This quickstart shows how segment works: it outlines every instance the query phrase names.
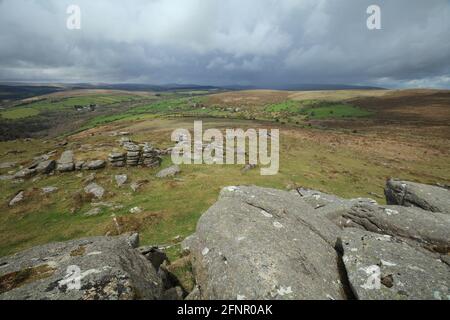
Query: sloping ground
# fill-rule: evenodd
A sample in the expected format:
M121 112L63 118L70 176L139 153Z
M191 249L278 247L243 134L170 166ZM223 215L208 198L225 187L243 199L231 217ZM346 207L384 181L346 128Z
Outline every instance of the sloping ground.
M265 90L249 90L247 91L242 91L230 92L215 94L209 96L206 102L210 105L215 105L235 107L242 106L262 106L281 102L285 100L289 97L290 93L289 91Z
M294 92L289 95L289 99L300 101L309 100L337 101L343 101L351 99L359 98L364 97L381 97L387 95L392 91L389 90L330 90L326 91L310 91Z
M413 122L419 125L427 125L450 124L450 91L428 90L405 90L403 91L395 91L379 97L363 98L352 99L351 102L357 105L376 112L375 118L384 121Z
M31 248L11 256L0 258L0 299L95 300L162 299L214 300L219 299L242 300L293 300L339 300L350 299L373 300L450 300L450 191L445 188L396 180L388 180L385 191L389 205L380 205L371 198L346 199L315 190L300 188L288 191L252 186L229 186L222 189L218 199L199 219L195 233L184 239L182 257L172 263L165 252L170 246L139 246L139 235L133 232L120 237L96 237L49 244Z
M20 101L22 103L28 103L33 102L37 100L44 99L61 98L74 97L96 95L134 95L143 97L147 97L154 96L154 93L148 92L133 91L133 92L121 90L92 89L78 89L76 90L67 90L60 92L56 92L44 95L32 97L33 98L27 98Z
M227 128L277 128L281 130L280 151L280 171L277 176L261 177L259 167L244 173L241 165L207 166L182 165L179 177L161 180L155 177L158 169L139 167L113 168L108 164L106 168L94 171L83 171L37 175L27 179L0 180L0 188L4 191L0 195L0 255L10 254L34 245L86 236L103 235L114 226L113 215L122 219L124 226L140 232L144 244L172 243L177 236L184 237L193 232L198 218L217 198L217 194L223 186L252 184L281 189L291 189L300 185L336 194L343 197L367 196L372 195L380 202L386 176L399 176L419 182L448 184L450 177L448 139L436 138L412 131L408 135L402 136L386 133L386 127L375 133L358 133L288 127L273 123L241 120L204 119L204 129L217 128L223 130ZM34 162L33 158L56 150L51 159L57 160L64 150L73 150L75 161L105 159L114 148L120 150L117 132L129 132L129 137L138 142L149 142L160 149L174 146L169 137L175 128L192 129L193 119L158 119L126 121L101 126L66 137L66 145L62 139L39 139L27 141L19 140L0 143L0 164L5 165L0 171L1 176L8 176L28 167ZM98 215L89 217L84 214L97 207L96 201L83 196L83 190L92 173L95 173L95 182L106 190ZM13 206L8 205L20 190L25 190L25 199ZM128 182L120 187L115 184L114 175L127 174ZM51 186L59 188L55 192L42 195L42 188ZM171 164L170 156L164 156L161 170ZM131 184L139 182L143 183L136 192L131 189ZM137 206L143 211L137 214L129 211ZM14 163L10 168L8 162Z
M436 125L426 119L420 125L408 120L356 119L338 121L320 120L316 128L303 125L276 123L273 117L267 121L249 121L240 119L208 118L207 112L204 119L204 128L279 128L281 132L280 174L272 177L260 177L258 168L243 173L242 166L182 166L179 177L159 181L155 176L158 170L149 168L112 168L109 164L96 172L96 183L105 188L105 205L96 216L84 216L97 205L81 195L91 172L87 171L69 173L41 174L25 179L2 180L33 164L33 158L55 150L52 159L57 160L64 150L74 150L75 160L106 160L109 153L118 146L118 132L128 132L130 138L139 142L147 141L159 148L167 148L173 145L169 136L175 128L192 128L194 118L164 118L161 114L145 113L152 105L141 113L89 129L74 135L53 139L18 140L0 143L0 187L3 191L0 197L0 255L10 254L34 245L86 236L103 235L114 225L112 215L116 216L129 228L139 229L145 244L170 243L193 232L198 218L215 200L218 192L223 186L254 184L273 188L288 189L303 186L336 194L343 197L371 195L381 202L385 178L400 175L405 179L432 184L450 184L450 147L448 123ZM270 102L284 101L287 92L260 91L227 93L210 97L234 97L228 102L235 107L233 100L243 96L250 109L253 101L264 104L266 99ZM128 174L128 181L122 188L115 185L114 176L118 174ZM436 98L440 92L432 92L426 96L439 102L445 111L447 96ZM26 198L12 207L7 204L23 189ZM64 115L76 129L82 126L82 120ZM53 193L42 195L42 189L51 186L60 188ZM131 190L131 183L144 182L137 192ZM170 157L164 156L161 170L171 164ZM423 95L429 91L411 92L406 96ZM29 127L16 127L17 131L26 131ZM139 206L141 213L129 212ZM187 99L188 107L196 101ZM53 126L55 122L47 121L46 125ZM229 116L230 112L225 110L222 115ZM11 168L7 162L15 163Z

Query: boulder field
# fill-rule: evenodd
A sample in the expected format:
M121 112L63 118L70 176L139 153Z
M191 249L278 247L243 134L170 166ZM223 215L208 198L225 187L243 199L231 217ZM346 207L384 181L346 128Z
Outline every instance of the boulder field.
M345 199L318 191L303 188L287 191L251 186L232 186L223 188L217 201L200 218L195 232L181 243L185 255L182 259L190 262L195 283L194 289L187 293L173 274L167 271L167 259L163 249L151 246L138 248L138 234L115 237L99 237L49 244L29 249L11 256L0 258L0 299L230 299L234 300L253 299L314 299L325 300L365 299L374 300L423 299L450 300L450 191L445 188L391 179L387 182L385 192L388 205L382 205L368 198Z

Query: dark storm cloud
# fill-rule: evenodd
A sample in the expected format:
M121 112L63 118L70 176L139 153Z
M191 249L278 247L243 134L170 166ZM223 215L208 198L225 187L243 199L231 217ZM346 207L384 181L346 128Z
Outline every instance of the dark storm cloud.
M450 87L450 2L446 0L424 1L398 0L394 1L272 0L221 1L207 0L135 0L129 1L89 0L2 0L0 4L0 81L82 81L221 84L244 84L267 85L298 83L347 83L392 86L425 86ZM382 12L382 30L369 31L366 26L366 8L372 4L380 5ZM66 25L66 7L75 3L81 7L81 30L67 30Z

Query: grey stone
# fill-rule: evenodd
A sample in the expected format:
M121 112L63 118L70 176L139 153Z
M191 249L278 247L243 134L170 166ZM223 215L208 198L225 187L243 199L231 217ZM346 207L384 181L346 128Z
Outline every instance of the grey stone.
M104 188L93 182L92 182L84 188L84 190L86 193L94 195L97 199L102 199L103 196L105 192Z
M88 184L94 181L95 181L96 177L96 174L94 173L90 173L83 181Z
M122 137L118 140L120 145L122 146L127 143L131 143L132 142L130 138L128 137Z
M124 143L123 146L124 149L129 152L139 152L140 150L140 146L135 144L131 142L126 142L128 143Z
M132 192L137 192L142 186L148 182L147 180L140 180L142 181L133 182L130 184L130 188L134 191Z
M126 163L124 162L126 161L118 161L114 162L111 162L111 166L114 167L124 167Z
M448 253L450 250L450 216L446 214L430 212L414 207L390 206L379 206L362 204L353 206L344 216L345 219L349 219L358 225L369 231L399 237L413 241L419 245L432 251Z
M88 170L96 170L104 168L106 166L106 162L103 160L94 160L87 163L86 166Z
M101 213L101 209L97 207L96 207L94 208L93 208L83 214L85 216L96 216L100 214Z
M195 286L193 290L185 297L185 301L186 300L190 301L201 300L202 297L201 296L200 290L198 286Z
M178 165L174 165L160 171L156 174L156 177L161 178L173 177L181 172L181 170Z
M18 278L12 287L2 288L0 299L5 300L13 299L24 300L101 300L160 299L164 291L162 281L153 267L137 250L131 248L124 237L97 237L58 243L53 243L37 247L24 251L12 256L0 258L0 277L17 277L25 271L32 272L34 278Z
M131 233L124 235L125 238L127 242L131 247L135 249L139 247L140 240L139 233L134 232L136 233Z
M257 167L256 166L255 164L246 164L241 170L242 173L244 173L253 169Z
M127 182L128 178L129 177L125 174L120 174L122 175L115 175L115 179L117 186L121 187L123 185Z
M276 215L281 211L291 210L300 224L306 225L331 245L335 245L340 229L333 223L316 214L305 201L294 194L285 191L274 189L264 188L253 186L229 186L220 191L219 199L228 198L237 198L246 203L257 207L261 206L268 210L269 214ZM285 210L285 207L290 208Z
M0 181L6 181L14 179L14 176L12 175L0 175Z
M13 206L23 201L25 196L24 193L24 191L20 191L10 200L9 205L9 206Z
M81 161L76 161L74 165L75 166L75 170L82 170L86 163L86 161L79 160Z
M134 158L139 158L140 154L140 152L138 151L136 152L128 152L127 155L127 159Z
M428 185L405 181L391 179L387 181L385 191L386 199L388 204L419 207L425 210L450 214L450 192L448 189L435 186Z
M161 265L164 261L168 260L168 258L164 251L155 246L143 246L145 247L140 247L138 248L139 252L145 256L152 264L157 271Z
M109 154L108 158L111 160L124 159L125 155L125 153L121 152L113 152Z
M40 162L36 167L36 171L39 173L47 174L51 172L55 169L56 165L56 161L52 160L47 160Z
M70 163L62 164L58 163L57 166L57 171L62 172L68 172L73 171L75 170L75 166L74 163Z
M13 168L17 166L17 163L15 162L4 162L0 163L0 169L8 169Z
M53 186L47 186L49 187L44 187L41 189L43 194L47 194L52 193L58 190L58 188Z
M74 160L74 156L73 151L69 150L65 150L61 155L60 158L57 162L57 171L62 172L67 172L75 170Z
M61 155L59 161L58 159L58 163L70 163L74 162L74 154L72 150L65 150Z
M381 300L420 299L424 300L439 299L450 299L450 268L438 259L434 259L403 242L390 236L382 235L358 229L348 228L342 234L340 242L343 252L343 260L351 287L357 299L370 300Z
M324 217L317 216L309 206L293 194L277 190L253 187L226 187L221 193L219 200L203 214L197 225L196 233L183 241L183 249L191 251L191 261L200 292L199 297L203 299L342 299L346 298L341 281L341 277L338 267L339 258L331 242L338 236L339 228Z
M38 170L34 169L25 168L15 173L14 176L15 179L20 179L29 178L36 174Z
M313 208L315 213L326 217L341 227L346 227L357 226L352 221L348 221L348 219L342 219L342 216L355 205L362 204L370 204L375 205L378 203L374 200L369 198L364 198L346 199L333 195L310 189L299 188L290 192L297 194L301 199L307 203Z

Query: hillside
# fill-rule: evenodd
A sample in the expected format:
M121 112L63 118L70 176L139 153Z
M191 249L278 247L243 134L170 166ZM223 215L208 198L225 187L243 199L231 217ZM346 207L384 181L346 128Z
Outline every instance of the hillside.
M220 189L228 185L255 185L288 189L303 186L336 194L343 197L370 196L381 202L385 178L393 176L425 183L448 185L450 180L450 144L449 139L450 91L395 91L297 92L258 90L208 94L201 92L156 94L118 91L72 91L54 93L25 101L4 111L19 115L13 119L1 120L25 136L40 132L36 138L5 141L0 143L0 184L3 191L0 199L3 213L0 218L0 254L5 255L37 244L107 233L113 226L113 217L120 219L124 231L139 230L144 244L177 242L194 231L197 220L205 209L214 202ZM118 141L122 136L138 143L148 142L160 151L171 147L170 134L176 128L192 128L194 119L203 119L205 128L279 128L281 133L280 150L280 172L277 176L264 177L259 175L259 170L241 170L243 165L201 166L182 166L180 177L160 180L154 176L161 168L129 167L115 168L106 163L107 168L13 178L14 174L31 166L42 158L58 161L64 150L73 150L75 161L107 160L110 152L123 150ZM83 196L83 189L91 179L106 190L101 202ZM74 111L72 104L98 104L95 111ZM11 207L10 202L19 191L25 191L25 200ZM126 174L128 183L119 187L113 177ZM162 154L162 169L171 165L170 155ZM41 188L56 187L56 192L42 195ZM35 130L31 123L38 123L47 128ZM36 110L38 114L23 114L24 110ZM5 140L11 133L7 129L3 132ZM94 209L97 214L92 216L84 215ZM135 192L131 188L131 184L140 186ZM138 206L139 212L129 213Z

